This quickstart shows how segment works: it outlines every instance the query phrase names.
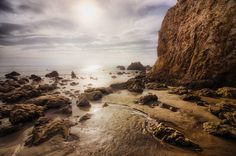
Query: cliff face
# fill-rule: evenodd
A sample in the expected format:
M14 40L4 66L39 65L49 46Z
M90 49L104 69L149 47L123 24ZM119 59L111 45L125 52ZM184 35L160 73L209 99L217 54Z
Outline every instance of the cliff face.
M187 85L191 87L217 87L225 85L228 86L236 86L236 13L236 0L178 0L177 4L168 11L166 16L163 21L161 29L159 33L159 37L157 50L158 54L158 59L150 74L151 78L156 80L182 85Z

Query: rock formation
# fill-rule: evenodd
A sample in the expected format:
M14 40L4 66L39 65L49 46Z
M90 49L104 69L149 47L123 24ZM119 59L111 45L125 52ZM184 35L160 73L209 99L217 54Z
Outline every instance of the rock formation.
M209 1L201 0L196 1L194 0L178 0L177 4L168 11L165 17L160 30L157 50L158 54L158 59L151 72L150 71L150 76L152 79L172 84L183 85L194 88L229 86L236 86L236 50L235 46L236 36L236 20L232 20L236 18L236 2L233 0L221 1L223 0L207 0Z

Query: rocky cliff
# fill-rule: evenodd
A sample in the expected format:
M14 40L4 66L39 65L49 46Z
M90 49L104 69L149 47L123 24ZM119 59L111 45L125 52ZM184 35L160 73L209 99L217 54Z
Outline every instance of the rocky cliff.
M160 31L157 50L158 54L158 59L150 74L151 78L156 80L179 85L186 85L190 87L208 87L231 86L236 86L236 9L236 0L178 0L177 4L168 11L165 17Z

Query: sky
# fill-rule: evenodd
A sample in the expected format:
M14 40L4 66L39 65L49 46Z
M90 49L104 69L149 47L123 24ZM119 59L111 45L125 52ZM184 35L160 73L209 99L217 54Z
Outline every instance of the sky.
M176 4L176 0L0 0L0 66L17 65L52 65L97 64L128 64L134 61L140 61L146 64L152 65L155 61L157 57L156 49L158 36L157 36L162 21L168 9Z

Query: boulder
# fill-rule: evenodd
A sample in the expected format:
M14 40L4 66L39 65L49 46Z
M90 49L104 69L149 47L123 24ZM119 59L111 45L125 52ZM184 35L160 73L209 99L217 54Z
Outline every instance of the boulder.
M54 78L59 77L59 73L57 71L53 71L45 75L45 77Z
M151 83L147 83L146 86L147 89L156 90L165 90L169 88L164 84L162 83L153 82L149 82Z
M42 81L42 78L39 76L32 74L29 79L30 79L37 82Z
M196 91L196 95L197 94L200 96L210 97L215 98L220 96L213 90L208 88L203 88L203 89Z
M177 87L173 88L167 93L171 94L175 94L179 95L188 94L190 92L187 88L183 87Z
M138 77L137 75L137 77L129 79L126 83L126 87L128 91L129 90L131 92L133 92L142 93L145 87L145 83L143 77Z
M234 127L232 127L228 125L219 123L220 122L205 122L204 124L203 122L203 127L204 131L208 132L208 133L213 135L222 137L231 138L235 139L236 137L236 128Z
M111 88L114 89L120 90L121 89L126 89L127 88L126 83L127 82L123 82L121 83L115 83L110 85Z
M94 91L90 92L86 92L82 94L85 95L88 100L95 101L100 100L103 96L102 92L100 91Z
M9 117L10 116L10 112L11 112L13 106L12 105L0 104L0 119L4 118L5 117Z
M31 121L39 117L44 115L44 111L43 107L35 105L36 104L15 104L12 109L10 113L9 119L11 123L15 125L17 124L26 122Z
M8 79L12 79L17 80L17 78L16 77L20 75L18 72L13 71L13 72L7 74L4 76Z
M35 124L31 134L27 139L25 142L25 146L35 146L40 144L48 140L54 136L58 134L62 135L63 138L68 139L68 138L70 135L70 127L74 126L72 125L74 124L69 121L70 120L62 119L58 117L54 119L49 118L45 117L42 117L38 119Z
M145 105L149 105L157 102L158 101L158 97L154 94L149 94L142 96L138 99L137 103Z
M236 99L236 88L230 87L221 87L223 88L219 88L216 92L219 96L227 98L232 98Z
M75 86L79 84L80 83L75 82L71 82L70 84L71 86Z
M157 48L158 58L150 73L150 77L155 80L168 84L183 85L195 88L206 88L225 86L236 86L236 62L235 39L235 20L236 16L235 11L236 5L235 1L231 0L227 1L203 0L178 0L176 5L169 9L163 21L159 34Z
M121 70L125 70L125 66L120 65L115 68L117 68Z
M111 93L112 93L112 89L110 88L103 87L100 87L96 88L89 88L83 91L86 93L97 91L100 91L102 94L107 95Z
M14 125L10 122L8 118L3 118L5 119L0 119L0 137L2 137L8 135L17 131L20 129L20 125Z
M140 71L145 70L146 70L146 67L144 66L139 62L132 62L127 68L127 70L142 70Z
M78 97L78 101L77 99L76 104L78 107L87 107L91 106L86 96L82 94Z
M17 83L21 85L24 85L30 82L29 81L27 78L22 78L18 80L17 79Z
M77 78L76 74L72 71L71 73L71 77L72 79L76 79Z

